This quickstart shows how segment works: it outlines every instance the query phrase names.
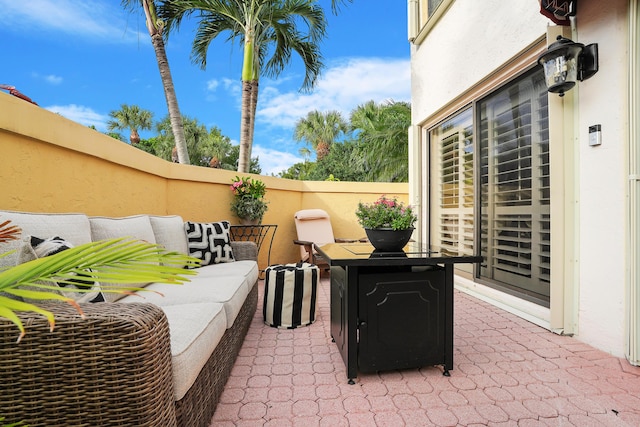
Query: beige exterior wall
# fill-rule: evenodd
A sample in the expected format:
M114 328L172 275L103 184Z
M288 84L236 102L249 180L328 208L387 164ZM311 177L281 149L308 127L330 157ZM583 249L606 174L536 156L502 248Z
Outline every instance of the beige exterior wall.
M237 172L176 164L165 161L72 121L4 93L0 93L0 209L39 212L82 212L90 215L123 216L144 213L161 215L174 214L181 215L185 220L202 221L230 220L232 224L238 222L228 209L233 198L229 186ZM323 208L330 214L336 237L364 237L364 232L358 224L354 213L359 201L372 202L382 194L398 195L401 200L408 201L408 184L329 182L307 182L260 176L267 186L266 198L270 204L262 223L278 225L271 255L271 264L293 262L299 260L299 249L292 242L296 237L293 215L298 210L308 208ZM267 264L267 248L261 250L260 267L265 268Z
M546 37L553 38L558 32L582 44L599 43L600 71L589 80L580 83L563 98L549 94L552 196L552 263L551 308L545 309L482 286L472 280L461 279L458 284L480 297L555 331L574 334L580 339L609 353L623 357L628 336L625 330L628 320L626 245L628 232L626 224L629 132L628 123L629 63L629 0L613 0L605 5L595 0L580 0L574 27L557 27L540 13L538 2L527 0L497 1L453 0L445 12L420 34L412 48L412 87L413 123L418 129L411 150L418 163L412 175L412 199L429 188L427 153L427 129L515 76L536 65L537 56L546 48ZM602 146L592 147L588 145L588 127L601 123L603 139ZM429 216L428 206L423 206L423 219Z
M578 152L578 186L579 218L578 224L579 242L579 271L578 317L579 337L608 352L622 356L627 339L625 335L626 264L625 259L627 230L626 225L628 162L629 126L628 119L629 79L628 0L610 0L603 9L601 1L589 0L580 3L578 24L575 39L583 44L598 43L600 69L594 77L579 84L574 97L576 148ZM602 124L602 145L594 147L588 145L588 127L596 124Z

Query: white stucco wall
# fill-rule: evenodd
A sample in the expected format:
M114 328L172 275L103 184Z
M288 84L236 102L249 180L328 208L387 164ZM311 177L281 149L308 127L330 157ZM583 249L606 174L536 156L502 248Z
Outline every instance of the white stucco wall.
M627 169L626 151L627 137L627 25L627 0L610 0L605 8L596 0L581 0L576 21L577 35L573 40L586 44L594 42L599 43L600 71L589 80L579 83L575 96L574 123L576 138L577 209L574 221L578 229L577 247L578 251L576 283L572 284L576 293L577 338L597 348L617 356L625 356L625 228ZM412 48L412 105L414 126L423 123L465 91L484 79L546 33L547 25L555 25L541 14L535 0L511 0L507 2L495 0L456 0L421 44ZM602 124L602 146L593 147L588 146L588 126Z
M627 0L610 0L605 9L597 1L582 1L579 6L577 32L577 41L585 44L598 42L600 70L594 77L579 84L578 104L579 184L580 239L579 248L579 323L578 338L616 356L624 356L625 340L625 231L627 158L626 154L627 134L627 45ZM595 124L602 124L602 146L594 147L588 146L588 127Z
M415 125L425 119L442 106L488 75L542 35L546 34L546 27L550 21L539 13L534 0L511 0L507 2L496 0L456 0L419 47L412 47L412 111Z

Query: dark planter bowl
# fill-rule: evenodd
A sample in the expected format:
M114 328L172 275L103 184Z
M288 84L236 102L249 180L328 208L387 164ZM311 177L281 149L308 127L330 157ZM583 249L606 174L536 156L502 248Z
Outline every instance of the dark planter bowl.
M390 228L384 229L365 229L365 231L370 243L379 251L392 252L401 252L410 239L415 228L411 228L403 230L394 230Z

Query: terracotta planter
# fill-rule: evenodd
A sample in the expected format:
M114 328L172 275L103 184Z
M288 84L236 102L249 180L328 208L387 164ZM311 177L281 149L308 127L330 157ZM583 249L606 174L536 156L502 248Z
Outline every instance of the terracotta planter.
M412 228L401 230L394 230L390 228L370 229L364 229L370 242L378 251L393 252L400 252L409 241L413 232L414 228Z

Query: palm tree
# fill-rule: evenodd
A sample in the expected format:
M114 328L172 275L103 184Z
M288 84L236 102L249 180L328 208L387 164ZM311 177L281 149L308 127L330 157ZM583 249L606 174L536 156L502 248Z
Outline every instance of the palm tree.
M290 61L292 52L296 52L302 59L305 67L305 76L301 90L310 90L314 85L323 65L318 44L325 35L326 21L323 9L317 5L315 0L165 0L160 8L159 15L165 19L168 29L177 28L184 17L198 13L199 22L192 48L192 59L204 69L207 61L207 51L211 41L223 33L228 33L228 40L239 40L243 45L242 90L240 137L240 154L237 172L249 173L255 116L258 99L258 82L261 74L273 77L279 75ZM347 0L332 0L332 6L337 8L337 4ZM304 26L306 31L299 30Z
M195 119L184 116L182 119L185 139L189 158L192 159L192 164L200 166L205 166L202 161L202 148L205 144L208 137L208 132L205 125L200 123ZM156 124L156 130L159 134L155 152L157 156L164 158L164 159L174 161L174 153L177 154L177 150L171 124L170 118L166 115L161 121Z
M352 129L356 134L361 148L358 152L359 160L367 164L368 178L373 181L406 182L408 178L408 137L407 130L411 123L411 108L410 103L389 101L378 105L374 101L370 101L353 109L350 119Z
M307 163L309 160L311 156L311 150L307 147L303 147L299 149L299 153L303 158L305 163Z
M151 111L142 109L135 105L130 106L126 104L122 104L120 110L112 111L108 115L113 119L108 121L107 126L109 131L130 129L130 143L133 145L139 144L140 140L138 129L149 130L152 128L152 120L153 114Z
M350 3L354 0L332 0L332 10L334 14L336 14L340 11L339 7L341 3Z
M182 119L178 104L174 86L165 49L163 37L164 22L158 18L154 0L122 0L122 6L132 11L137 9L138 5L142 7L145 14L147 27L156 56L162 82L175 141L177 156L179 163L190 164L189 154L187 148Z
M348 125L338 111L331 111L324 113L315 110L308 113L306 117L298 120L295 126L294 135L294 139L298 142L305 141L311 145L316 151L317 161L321 160L328 155L332 144L342 135L348 133Z

